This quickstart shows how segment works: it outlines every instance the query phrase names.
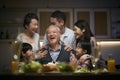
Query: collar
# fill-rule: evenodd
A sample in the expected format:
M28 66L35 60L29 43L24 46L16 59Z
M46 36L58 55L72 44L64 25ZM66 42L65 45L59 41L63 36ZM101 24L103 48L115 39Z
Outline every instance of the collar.
M50 47L49 46L49 51L54 51L54 52L62 50L61 49L61 44L58 49L55 51Z
M64 34L61 35L64 37L68 37L68 35L70 35L67 31L67 27L65 27L65 31Z

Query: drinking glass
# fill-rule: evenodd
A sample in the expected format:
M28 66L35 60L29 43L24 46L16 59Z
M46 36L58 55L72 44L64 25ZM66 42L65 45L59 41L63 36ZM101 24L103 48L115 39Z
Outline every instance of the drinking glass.
M92 60L93 68L96 69L98 68L97 62L99 61L100 57L100 45L95 45L97 46L92 47Z

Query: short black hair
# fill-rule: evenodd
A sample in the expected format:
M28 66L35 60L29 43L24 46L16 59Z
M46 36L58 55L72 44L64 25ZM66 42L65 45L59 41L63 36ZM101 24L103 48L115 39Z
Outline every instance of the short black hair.
M58 10L54 11L51 15L52 16L50 17L57 18L58 21L64 20L64 23L66 23L66 17L65 13Z
M27 13L24 18L24 20L23 25L26 30L26 25L29 25L32 19L34 19L39 20L37 15L34 13Z
M22 52L25 53L29 50L32 50L32 45L28 43L22 43Z

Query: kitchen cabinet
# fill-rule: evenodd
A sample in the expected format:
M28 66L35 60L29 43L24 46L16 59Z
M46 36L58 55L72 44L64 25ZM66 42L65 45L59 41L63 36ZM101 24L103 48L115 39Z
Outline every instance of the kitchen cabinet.
M110 38L111 37L110 30L111 29L110 24L110 14L109 9L94 9L90 8L92 9L75 9L74 12L74 21L76 21L80 19L84 19L85 20L89 23L91 30L96 37L97 38Z
M14 40L7 40L3 39L5 40L0 40L0 72L6 72L10 71L11 67L11 62L13 57L13 53L14 54L11 46L11 42Z
M23 29L23 21L25 14L27 14L29 12L36 12L34 10L26 9L9 9L3 8L1 9L0 10L0 39L4 40L7 39L15 39L18 33L19 35L20 31L21 33Z
M111 8L111 28L112 38L117 39L115 38L120 39L120 8Z
M23 20L25 15L29 12L35 12L35 10L27 9L11 9L4 8L0 9L0 55L1 53L0 58L0 66L1 64L0 68L0 72L4 72L10 70L12 57L14 53L12 49L11 48L11 42L15 40L18 34L23 31Z

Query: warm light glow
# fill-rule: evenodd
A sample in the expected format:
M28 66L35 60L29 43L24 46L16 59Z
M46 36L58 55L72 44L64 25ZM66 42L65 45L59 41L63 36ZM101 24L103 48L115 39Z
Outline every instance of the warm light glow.
M40 41L40 46L44 45L43 44L43 41Z
M98 44L120 44L120 41L100 41L98 42L96 43Z
M14 41L14 43L17 43L19 41Z

